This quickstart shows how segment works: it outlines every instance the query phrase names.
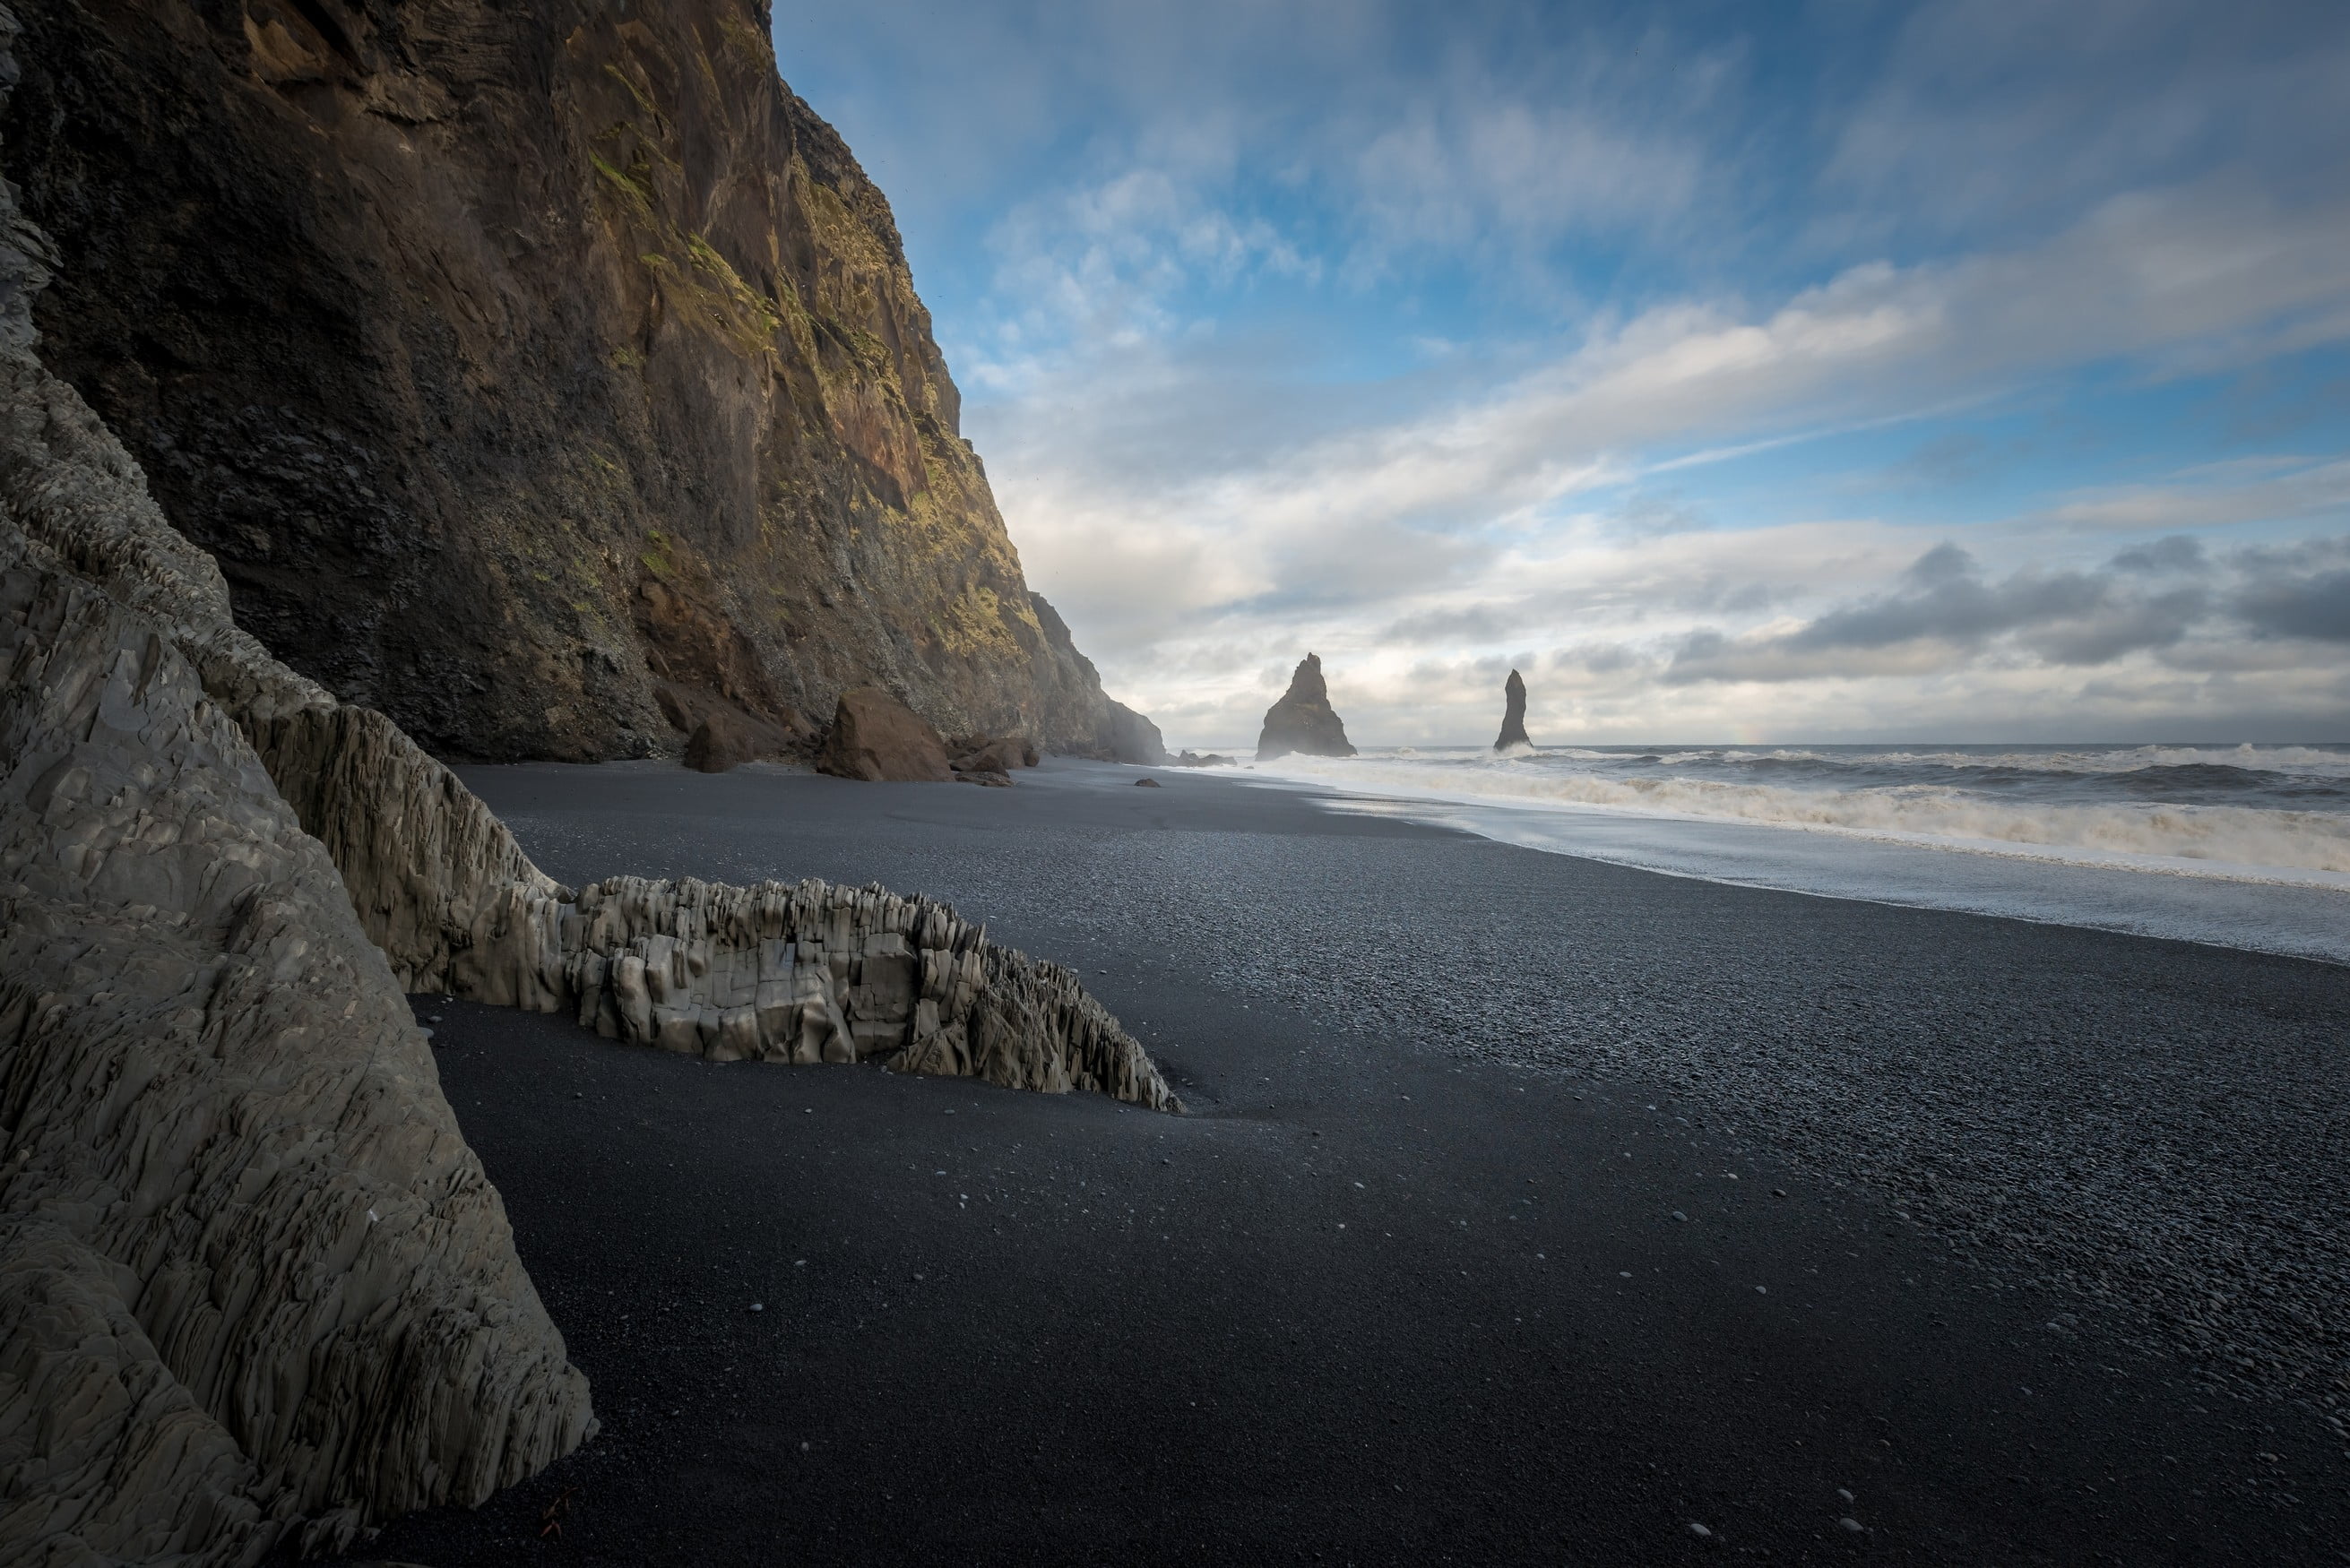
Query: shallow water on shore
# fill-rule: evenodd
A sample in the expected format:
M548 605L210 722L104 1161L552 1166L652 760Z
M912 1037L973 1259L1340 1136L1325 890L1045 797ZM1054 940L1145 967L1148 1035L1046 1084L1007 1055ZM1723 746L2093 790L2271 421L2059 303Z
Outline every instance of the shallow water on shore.
M1350 759L1288 757L1240 776L1336 789L1361 809L1450 826L1508 843L1703 878L1824 895L2005 915L2350 962L2350 745L2251 747L1544 748L1500 757L1483 749L1376 750Z

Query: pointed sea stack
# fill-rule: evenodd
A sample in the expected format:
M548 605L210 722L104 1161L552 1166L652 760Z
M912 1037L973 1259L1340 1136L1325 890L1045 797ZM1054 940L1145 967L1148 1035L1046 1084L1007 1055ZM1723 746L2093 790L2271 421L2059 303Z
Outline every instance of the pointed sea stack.
M1310 651L1296 668L1286 694L1268 710L1256 751L1257 761L1268 761L1291 753L1326 756L1353 756L1357 750L1347 738L1342 722L1331 708L1319 657Z
M1513 669L1510 673L1505 688L1505 713L1500 732L1493 748L1496 753L1504 752L1514 746L1532 746L1523 723L1526 702L1526 690L1520 673Z

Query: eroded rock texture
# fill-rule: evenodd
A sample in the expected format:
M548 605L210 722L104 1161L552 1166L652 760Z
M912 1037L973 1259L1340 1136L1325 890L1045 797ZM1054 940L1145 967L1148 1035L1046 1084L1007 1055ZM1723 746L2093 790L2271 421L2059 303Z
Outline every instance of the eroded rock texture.
M743 887L618 877L584 888L557 928L579 1022L607 1036L723 1060L843 1062L877 1059L896 1070L983 1078L1005 1086L1053 1092L1090 1089L1160 1110L1180 1106L1142 1049L1062 968L993 944L946 905L872 887L852 890L816 881Z
M1519 672L1513 668L1505 684L1505 711L1501 729L1493 748L1498 753L1516 748L1532 748L1524 725L1524 718L1527 697L1525 685Z
M71 389L40 370L19 310L0 323L0 1561L249 1563L295 1528L311 1544L345 1541L363 1521L438 1502L476 1502L575 1447L591 1428L588 1392L516 1258L502 1208L440 1094L432 1058L384 959L361 929L328 853L301 831L237 722L330 699L275 664L232 625L219 573L161 524L132 463ZM38 285L37 242L8 212L0 299Z
M225 568L242 625L344 700L381 710L437 754L587 759L676 750L716 705L791 734L853 685L889 686L946 733L1029 734L1051 750L1155 763L1158 732L1107 698L1057 615L1024 585L886 203L836 133L777 79L765 6L744 0L24 0L27 75L6 124L13 176L72 265L39 309L50 366L84 393L143 463L169 514Z
M1283 698L1267 711L1256 750L1256 757L1263 762L1293 753L1326 756L1352 756L1357 749L1347 741L1342 721L1331 706L1319 656L1310 652L1300 662Z

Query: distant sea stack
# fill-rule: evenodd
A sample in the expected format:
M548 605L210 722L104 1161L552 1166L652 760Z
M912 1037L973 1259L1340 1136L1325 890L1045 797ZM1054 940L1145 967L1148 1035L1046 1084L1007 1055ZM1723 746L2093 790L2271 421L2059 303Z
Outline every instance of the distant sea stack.
M1107 698L1057 613L1024 582L885 201L837 134L777 78L766 5L754 0L380 4L20 0L25 74L0 124L26 211L73 263L33 306L48 364L121 436L167 514L224 572L240 625L339 699L378 709L441 757L584 760L676 753L712 714L712 739L784 732L805 753L845 690L893 690L941 733L1032 736L1046 751L1153 763L1163 754L1149 722Z
M1501 730L1493 748L1496 753L1505 752L1513 747L1532 745L1523 723L1526 703L1526 689L1520 674L1514 668L1510 673L1505 687L1505 712Z
M1319 656L1309 652L1295 669L1286 694L1268 710L1256 751L1257 761L1267 761L1293 753L1325 756L1353 756L1357 750L1347 739L1343 722L1330 704Z

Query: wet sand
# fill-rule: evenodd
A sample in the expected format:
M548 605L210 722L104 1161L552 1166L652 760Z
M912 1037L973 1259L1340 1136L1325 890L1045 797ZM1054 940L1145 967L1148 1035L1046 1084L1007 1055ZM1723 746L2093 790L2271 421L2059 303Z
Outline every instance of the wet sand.
M711 779L654 765L467 770L548 871L873 880L948 897L1003 940L1072 962L1160 1061L1191 1107L1183 1117L858 1068L712 1064L596 1040L563 1020L421 999L452 1105L507 1201L523 1256L593 1388L604 1431L585 1450L481 1509L397 1521L366 1555L417 1563L1615 1563L1719 1555L1799 1562L2339 1562L2345 1537L2339 1249L2350 971L2185 944L1717 886L1503 846L1201 774L1136 790L1131 770L1055 763L1008 789L860 785L758 767Z

